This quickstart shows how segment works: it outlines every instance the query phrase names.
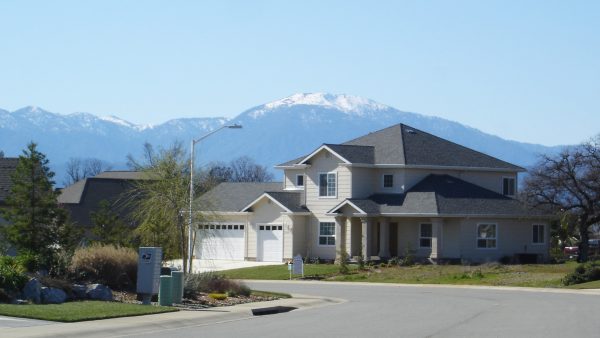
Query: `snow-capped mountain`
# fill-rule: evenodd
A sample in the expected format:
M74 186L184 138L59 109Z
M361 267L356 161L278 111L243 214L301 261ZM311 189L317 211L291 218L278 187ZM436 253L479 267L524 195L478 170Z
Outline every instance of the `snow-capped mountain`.
M158 125L137 125L115 116L98 117L87 113L75 113L67 115L52 113L37 107L26 107L13 112L0 109L0 149L8 156L17 156L29 141L34 140L47 155L57 173L57 180L61 182L63 165L71 157L95 157L111 163L117 168L123 167L127 154L139 155L144 142L166 147L178 140L187 145L192 138L196 138L229 122L243 124L242 129L224 131L218 135L207 139L198 145L197 161L203 165L211 161L226 161L244 155L252 157L259 163L270 166L295 158L309 152L321 144L342 142L397 123L404 123L458 143L522 166L532 165L538 153L556 152L561 147L550 147L507 140L449 120L402 111L358 96L317 93L297 94L252 108L231 119L220 117L174 119Z

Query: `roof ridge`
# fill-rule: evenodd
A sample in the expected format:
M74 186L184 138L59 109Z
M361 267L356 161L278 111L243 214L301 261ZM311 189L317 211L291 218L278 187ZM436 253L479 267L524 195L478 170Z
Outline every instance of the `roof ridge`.
M362 135L346 141L341 144L341 145L345 145L347 143L352 142L369 135L372 134L384 131L385 130L390 129L394 127L400 126L401 127L405 125L402 123L398 123L387 127L377 130Z

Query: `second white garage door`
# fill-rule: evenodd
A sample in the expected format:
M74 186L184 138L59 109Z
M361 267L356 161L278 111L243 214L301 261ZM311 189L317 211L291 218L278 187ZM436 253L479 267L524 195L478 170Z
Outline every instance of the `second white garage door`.
M283 262L283 227L279 224L270 224L268 225L258 225L257 238L257 261L274 262Z
M197 234L195 252L200 259L219 260L244 260L244 247L245 243L244 236L244 225L240 224L226 224L221 225L200 225Z

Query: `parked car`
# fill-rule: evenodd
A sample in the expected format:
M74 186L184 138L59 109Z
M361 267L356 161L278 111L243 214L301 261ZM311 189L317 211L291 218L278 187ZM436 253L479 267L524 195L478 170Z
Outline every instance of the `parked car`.
M576 246L566 246L563 251L564 255L570 257L568 258L573 258L578 256L579 250L580 249Z

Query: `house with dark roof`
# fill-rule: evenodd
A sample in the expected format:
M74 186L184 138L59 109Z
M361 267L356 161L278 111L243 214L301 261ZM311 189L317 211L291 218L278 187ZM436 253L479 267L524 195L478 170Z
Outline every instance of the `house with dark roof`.
M345 251L349 257L363 256L366 260L404 256L408 254L430 260L465 260L475 262L495 261L507 257L522 255L542 261L548 258L549 244L548 214L528 208L516 199L519 172L525 172L523 168L403 124L398 124L340 144L324 144L308 154L275 167L284 171L282 183L223 183L196 200L195 208L203 213L215 215L214 221L198 224L194 254L199 258L269 261L283 261L298 255L338 260Z
M94 226L90 217L91 213L98 210L102 201L107 201L111 207L112 211L119 215L119 217L127 223L136 226L129 217L131 209L125 202L127 192L132 188L135 181L148 178L145 173L134 171L105 171L95 176L82 179L69 186L62 189L58 199L59 204L68 210L72 223L88 228Z
M12 186L12 182L11 175L15 172L19 159L17 158L12 158L0 157L0 208L3 208L6 204L6 200L9 195L11 191ZM0 226L7 222L0 216Z

